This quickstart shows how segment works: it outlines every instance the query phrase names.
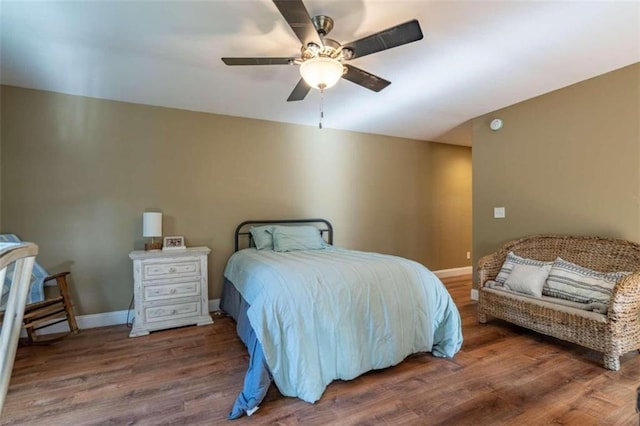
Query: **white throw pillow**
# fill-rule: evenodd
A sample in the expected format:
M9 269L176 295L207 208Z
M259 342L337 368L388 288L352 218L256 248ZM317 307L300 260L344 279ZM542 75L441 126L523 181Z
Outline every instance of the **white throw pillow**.
M551 265L544 265L540 266L521 264L515 264L510 274L504 284L505 289L524 294L540 297L542 296L542 289L551 269Z
M502 266L495 280L499 285L503 285L508 277L511 273L513 269L514 265L520 264L524 265L528 265L540 267L546 265L552 265L554 261L548 261L548 262L536 260L534 259L524 258L514 254L513 252L509 252L506 257L505 261Z

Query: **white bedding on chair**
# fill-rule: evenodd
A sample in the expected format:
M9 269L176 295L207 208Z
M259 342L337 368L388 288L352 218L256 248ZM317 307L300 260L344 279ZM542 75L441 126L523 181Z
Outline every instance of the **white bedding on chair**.
M251 248L239 251L230 258L225 270L225 277L231 281L250 305L247 313L251 324L263 348L267 363L280 392L287 396L296 396L310 403L318 400L329 383L336 379L352 379L370 370L384 368L397 364L410 354L430 351L436 356L451 357L460 349L462 342L461 324L458 310L446 289L435 275L419 263L398 257L329 247L321 250L303 250L284 253Z
M39 302L44 300L44 279L49 275L46 270L35 261L32 271L31 287L26 302L28 304ZM6 274L0 282L2 285L2 289L0 295L0 311L4 311L7 303L9 293L13 278L14 263L7 268ZM21 243L22 241L14 234L0 234L0 243Z

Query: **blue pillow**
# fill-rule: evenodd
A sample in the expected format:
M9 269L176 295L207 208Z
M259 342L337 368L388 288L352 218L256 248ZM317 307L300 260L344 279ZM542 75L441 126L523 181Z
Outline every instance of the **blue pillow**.
M312 250L323 249L328 246L322 237L319 229L314 226L275 226L271 231L273 238L273 250L279 252L284 252L300 250Z
M257 250L262 250L264 249L273 250L273 238L271 232L273 226L268 225L266 226L251 227L250 230L253 240Z

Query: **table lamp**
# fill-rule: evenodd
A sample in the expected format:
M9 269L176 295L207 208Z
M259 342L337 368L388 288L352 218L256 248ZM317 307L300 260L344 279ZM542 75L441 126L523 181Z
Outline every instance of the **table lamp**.
M151 237L151 242L145 244L145 250L149 251L158 250L162 249L162 242L160 241L156 242L154 238L162 236L162 213L156 212L143 212L143 237Z

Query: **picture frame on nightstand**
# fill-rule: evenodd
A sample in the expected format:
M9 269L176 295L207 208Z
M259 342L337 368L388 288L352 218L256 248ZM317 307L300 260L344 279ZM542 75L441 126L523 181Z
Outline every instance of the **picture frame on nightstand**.
M184 242L184 236L164 236L163 239L163 244L162 251L175 250L185 250L186 248Z

